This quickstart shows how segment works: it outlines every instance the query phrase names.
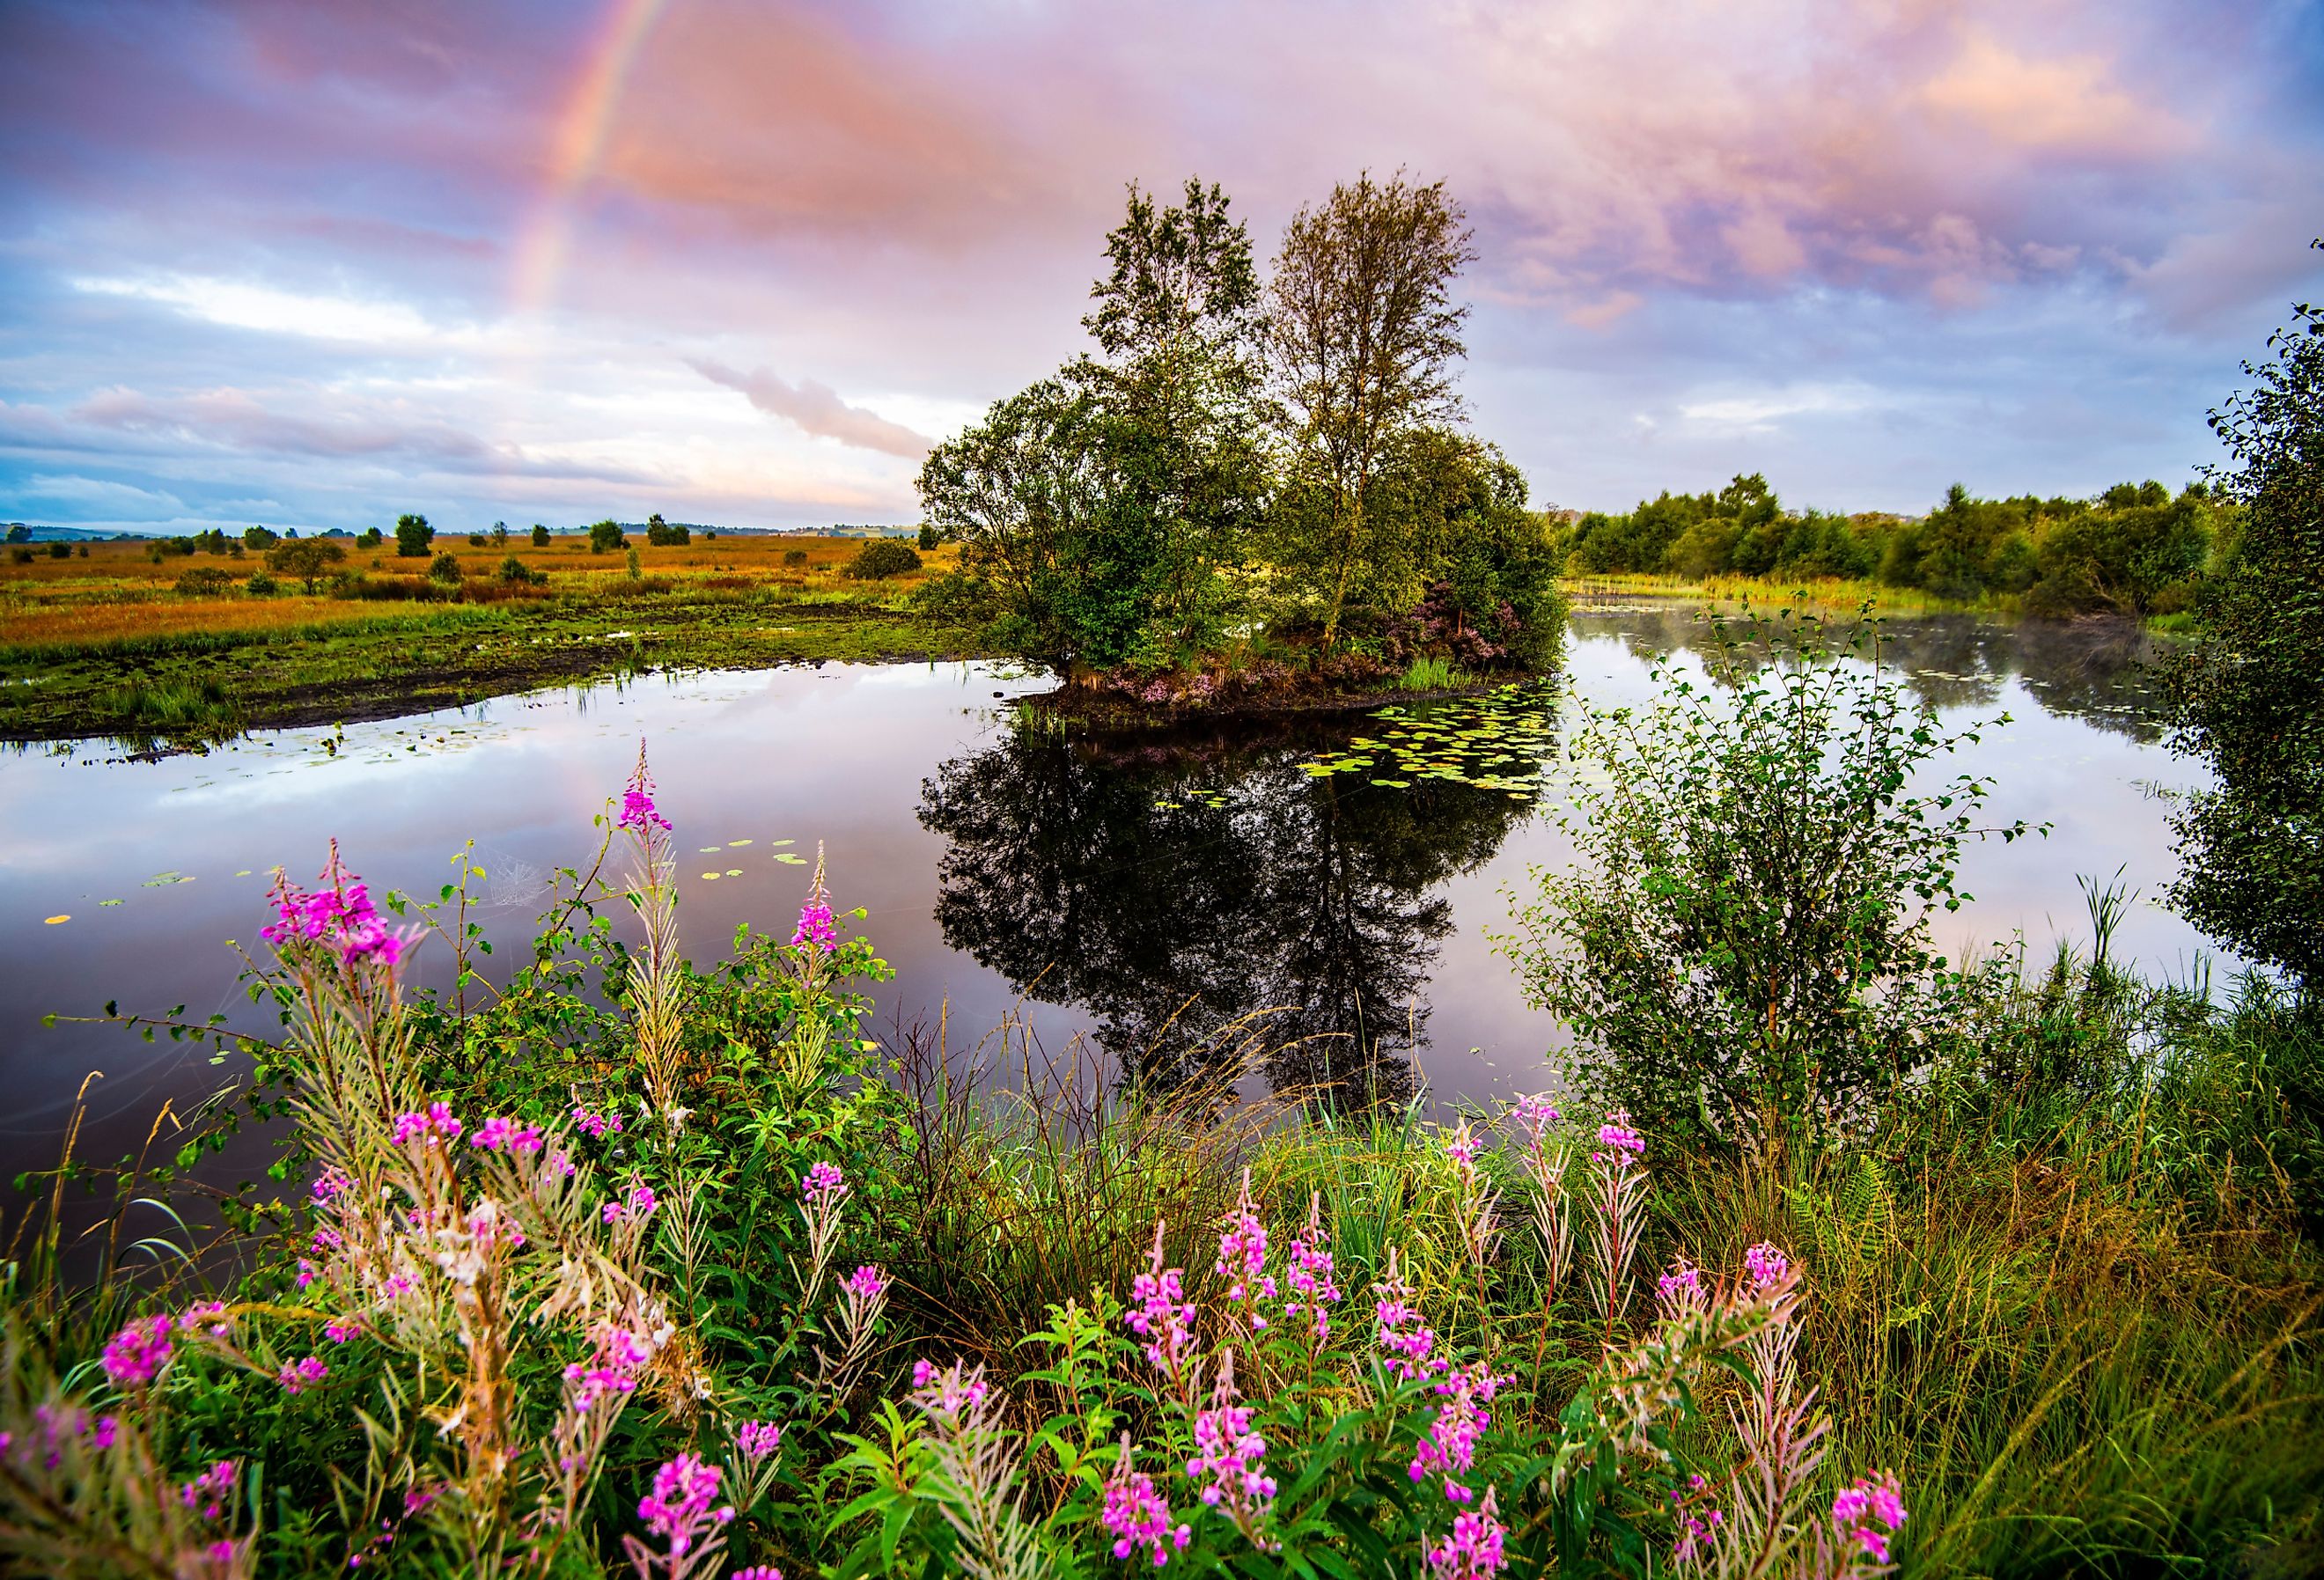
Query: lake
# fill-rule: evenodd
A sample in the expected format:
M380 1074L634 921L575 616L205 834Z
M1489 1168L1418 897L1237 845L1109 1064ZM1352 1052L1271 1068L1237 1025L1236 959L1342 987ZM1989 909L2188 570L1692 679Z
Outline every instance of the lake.
M94 743L0 758L0 930L10 966L0 983L0 1076L14 1096L0 1113L0 1169L50 1164L79 1086L97 1069L81 1154L110 1160L142 1142L164 1095L184 1108L233 1077L208 1049L40 1017L186 1007L256 1028L228 939L256 942L272 866L311 881L332 836L374 891L435 892L467 840L486 873L478 917L506 951L525 942L554 870L585 861L643 737L678 845L683 941L697 961L724 955L740 922L788 934L821 843L836 905L867 910L862 927L899 975L878 992L881 1034L945 1013L953 1047L965 1049L1013 1007L1053 1053L1084 1034L1108 1055L1165 1076L1237 1046L1266 1049L1254 1077L1471 1100L1545 1086L1555 1028L1527 1008L1493 942L1531 865L1563 861L1565 845L1536 802L1496 787L1422 781L1392 789L1360 773L1315 778L1303 765L1379 725L1355 716L1271 728L1173 730L1107 744L1010 730L1008 699L1043 685L990 665L947 663L658 676L355 726L263 733L208 754L134 762ZM2200 781L2195 767L2162 751L2138 667L2148 639L2117 627L2015 626L1934 617L1892 624L1890 656L1951 725L2012 715L1947 766L1995 778L1987 820L2052 824L2046 840L1970 846L1962 880L1974 899L1938 929L1949 950L2023 936L2038 960L2059 937L2088 938L2080 876L2121 880L2140 893L2117 933L2116 956L2180 980L2194 974L2205 940L2155 901L2174 871L2163 795ZM1702 631L1683 608L1632 606L1577 610L1566 670L1575 694L1598 704L1646 700L1657 660L1690 664ZM448 952L429 943L416 968L440 981Z

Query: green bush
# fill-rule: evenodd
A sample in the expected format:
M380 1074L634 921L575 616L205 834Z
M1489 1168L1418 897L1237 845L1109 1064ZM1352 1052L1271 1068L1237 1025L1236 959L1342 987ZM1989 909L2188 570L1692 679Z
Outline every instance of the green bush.
M606 519L591 524L588 530L588 546L592 552L602 553L626 547L628 543L618 522Z
M452 553L447 551L437 554L429 566L428 577L432 582L456 586L462 576L461 564Z
M34 550L29 547L19 545L11 548L11 558L13 562L19 564L32 564L36 558ZM158 561L160 555L154 554L151 557Z
M918 547L921 551L932 551L937 548L941 541L940 533L933 523L924 522L920 525L918 536Z
M684 524L673 525L665 522L658 513L650 517L647 526L648 543L652 546L679 546L690 543L690 529Z
M867 541L844 569L844 575L855 579L884 579L921 569L922 561L918 552L899 539L878 538Z
M205 565L190 568L178 576L172 590L182 595L197 596L214 596L224 592L234 581L233 574L221 567Z
M53 559L65 559L70 558L72 553L72 546L69 541L57 541L48 544L48 556Z
M782 561L785 565L804 565L808 559L808 553L803 549L789 549L783 551Z
M246 591L254 596L271 596L279 591L279 584L274 577L263 569L253 573L244 584Z
M516 554L510 554L503 559L499 569L499 577L503 582L512 585L530 585L547 581L546 572L532 571Z
M435 532L423 515L407 513L399 517L395 529L398 558L423 558L428 555Z
M535 523L531 529L530 539L532 545L537 548L545 548L549 546L551 539L550 531L544 524Z

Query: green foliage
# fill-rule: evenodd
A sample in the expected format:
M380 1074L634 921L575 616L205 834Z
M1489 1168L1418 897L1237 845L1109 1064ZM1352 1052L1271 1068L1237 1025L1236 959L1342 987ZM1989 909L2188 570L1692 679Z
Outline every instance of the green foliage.
M48 547L48 556L53 559L64 559L71 557L73 546L69 542L62 541L51 541Z
M427 557L436 531L422 514L406 513L399 517L394 530L399 558L422 558Z
M1596 1100L1624 1107L1657 1130L1760 1151L1859 1133L1903 1083L1963 1042L1997 989L1993 974L1955 967L1931 947L1931 913L1958 908L1955 864L1989 783L1966 774L1927 791L1912 788L1915 774L1976 735L1945 735L1931 705L1911 706L1905 687L1858 665L1877 659L1878 629L1867 616L1834 639L1820 621L1805 617L1730 629L1714 617L1707 678L1657 669L1658 698L1648 709L1590 709L1570 742L1578 774L1563 823L1582 860L1568 872L1536 872L1540 898L1518 909L1519 933L1502 947L1521 966L1529 999L1574 1030L1574 1076Z
M545 548L550 546L551 535L545 524L535 523L530 531L530 541L533 547Z
M2245 368L2255 383L2210 417L2235 467L2221 478L2225 492L2243 507L2242 531L2232 559L2195 606L2191 642L2170 669L2176 711L2173 747L2205 762L2216 784L2190 793L2174 818L2185 864L2172 898L2190 919L2248 958L2267 963L2311 990L2324 980L2324 310L2301 303L2294 326L2271 336L2272 362Z
M671 525L665 522L660 514L657 513L650 516L647 525L647 540L650 546L673 546L685 545L690 542L690 528L685 525Z
M266 550L266 566L270 571L301 581L308 594L314 595L332 567L343 563L346 557L345 548L337 541L319 537L287 540Z
M618 522L606 519L591 524L588 530L589 550L594 553L609 552L615 549L627 547L627 541Z
M447 551L437 554L430 561L428 571L428 577L430 582L449 586L457 586L462 575L461 566L456 556Z
M801 549L789 549L783 551L782 561L785 565L797 565L805 564L808 558L807 552Z
M383 534L378 527L370 527L355 538L355 546L362 549L369 549L380 547L383 541Z
M280 585L275 578L263 569L253 573L244 583L245 589L252 596L272 596L280 590Z
M901 540L883 537L867 541L844 569L843 574L855 579L883 579L919 570L923 565L918 553Z
M12 545L26 543L31 541L31 530L25 523L18 522L10 524L6 531L5 541Z
M221 567L198 566L180 574L173 585L173 590L181 595L191 596L214 596L225 591L235 580L231 572Z
M941 534L933 523L922 522L918 532L918 548L924 553L935 550L942 541Z
M261 525L253 525L241 534L241 542L245 549L262 550L272 548L281 541L280 535Z
M32 564L36 557L34 551L29 547L19 545L11 549L11 559L14 563L22 564Z
M627 547L625 557L625 569L629 579L634 583L642 579L641 559L636 545L632 544Z
M535 585L547 582L546 573L531 570L520 557L512 553L504 557L498 572L499 579L511 586Z

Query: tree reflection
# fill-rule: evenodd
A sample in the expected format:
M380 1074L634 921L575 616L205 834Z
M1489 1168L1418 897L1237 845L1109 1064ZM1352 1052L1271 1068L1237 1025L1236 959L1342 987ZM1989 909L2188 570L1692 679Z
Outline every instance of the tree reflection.
M1162 1087L1217 1070L1226 1032L1244 1017L1263 1015L1264 1073L1277 1090L1315 1088L1342 1104L1405 1101L1417 1087L1414 1058L1427 1043L1425 982L1452 918L1438 886L1489 859L1530 806L1501 791L1437 782L1400 790L1300 772L1306 753L1347 740L1345 723L1249 735L1061 740L1019 732L992 749L947 763L922 789L920 821L951 841L941 866L937 916L946 940L1041 1001L1084 1006L1097 1018L1097 1040L1139 1080Z

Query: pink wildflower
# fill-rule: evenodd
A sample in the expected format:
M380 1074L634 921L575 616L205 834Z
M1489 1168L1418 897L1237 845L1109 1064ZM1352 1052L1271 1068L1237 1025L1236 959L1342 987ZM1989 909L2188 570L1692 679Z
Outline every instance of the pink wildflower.
M471 1138L471 1145L481 1150L505 1150L512 1153L526 1153L540 1150L543 1144L541 1133L537 1126L521 1123L505 1116L496 1116L485 1122Z
M142 1387L152 1381L170 1358L173 1348L170 1336L175 1323L169 1315L160 1315L130 1322L104 1348L101 1365L116 1387Z
M779 1451L784 1436L783 1426L752 1419L735 1429L734 1443L736 1449L745 1459L755 1462L767 1458Z
M311 894L295 887L278 871L273 892L279 919L261 929L261 936L278 946L296 940L323 943L337 951L347 966L368 959L392 967L408 947L408 939L387 928L369 899L366 885L342 865L336 839L320 879L326 887Z
M360 1321L332 1320L326 1325L326 1335L334 1343L344 1344L363 1335L364 1329Z
M1506 1529L1498 1519L1494 1489L1489 1488L1479 1509L1456 1516L1451 1536L1427 1551L1426 1559L1430 1580L1486 1580L1506 1567L1505 1542Z
M669 830L672 825L659 813L653 797L654 783L647 768L644 747L641 741L638 764L625 788L622 809L615 827L647 833L653 827Z
M1834 1498L1831 1520L1843 1542L1854 1542L1865 1556L1876 1563L1886 1564L1890 1558L1889 1538L1905 1523L1907 1515L1901 1501L1901 1483L1892 1472L1871 1477L1859 1477Z
M1758 1289L1764 1291L1783 1281L1791 1268L1787 1257L1770 1243L1763 1242L1750 1247L1746 1253L1745 1260L1747 1271Z
M1240 1197L1220 1237L1214 1272L1231 1280L1225 1297L1233 1303L1255 1305L1259 1300L1277 1298L1276 1281L1266 1270L1268 1238L1250 1191L1250 1170L1245 1169ZM1263 1331L1268 1320L1255 1310L1247 1315L1250 1327Z
M879 1268L869 1264L860 1266L842 1284L843 1290L853 1299L868 1302L881 1298L888 1287L888 1281Z
M811 1202L822 1197L829 1197L835 1201L844 1198L850 1188L839 1166L826 1161L819 1161L812 1166L802 1178L802 1197Z
M568 1387L568 1407L577 1412L587 1409L602 1400L633 1391L638 1385L638 1372L650 1360L656 1346L650 1338L613 1323L602 1323L592 1328L593 1354L589 1362L570 1363L563 1372Z
M1182 1270L1163 1268L1163 1224L1158 1219L1148 1271L1134 1278L1131 1295L1132 1306L1124 1315L1125 1325L1146 1343L1143 1350L1150 1364L1173 1380L1181 1375L1193 1347L1195 1307L1183 1299Z
M711 1507L719 1493L720 1471L692 1454L683 1454L657 1469L651 1491L639 1504L637 1512L651 1532L667 1539L671 1557L683 1557L713 1527L730 1521L735 1515L732 1507Z
M1337 1302L1342 1296L1333 1279L1333 1258L1328 1247L1331 1241L1320 1220L1320 1193L1312 1194L1308 1224L1291 1240L1288 1250L1290 1265L1284 1280L1292 1298L1285 1307L1286 1316L1296 1316L1304 1310L1308 1315L1313 1334L1319 1344L1329 1342L1331 1318L1326 1305Z
M572 1116L577 1127L593 1138L602 1140L609 1133L621 1133L622 1127L622 1121L620 1113L614 1109L600 1114L577 1104L572 1111Z
M325 1380L328 1374L328 1367L319 1357L309 1355L291 1363L286 1363L278 1373L278 1381L285 1392L295 1396Z
M1592 1152L1592 1161L1610 1160L1619 1167L1643 1155L1646 1144L1642 1135L1628 1124L1629 1116L1627 1112L1618 1110L1610 1115L1609 1122L1599 1129L1596 1138L1602 1151Z
M818 898L811 900L802 907L798 926L791 941L794 946L814 947L828 953L835 949L838 941L835 914L829 905Z
M1130 1441L1125 1434L1121 1455L1108 1482L1101 1522L1116 1538L1112 1550L1117 1559L1127 1559L1143 1547L1157 1568L1167 1565L1171 1548L1184 1549L1191 1538L1191 1526L1183 1522L1173 1528L1168 1505L1149 1474L1133 1470Z
M438 1138L446 1141L456 1139L464 1128L460 1121L453 1115L447 1104L438 1102L431 1104L427 1113L411 1112L400 1115L395 1122L392 1140L399 1148L417 1139L429 1145L435 1145Z
M777 1566L754 1565L739 1568L730 1576L730 1580L784 1580L782 1571Z
M1224 1354L1211 1408L1197 1414L1194 1425L1195 1454L1185 1468L1188 1480L1203 1483L1199 1494L1204 1504L1227 1511L1248 1534L1277 1492L1276 1480L1266 1474L1267 1441L1251 1428L1251 1409L1233 1402L1237 1397L1232 1381L1232 1350Z
M604 1204L602 1214L603 1221L609 1224L628 1217L641 1222L650 1217L658 1210L658 1197L650 1186L634 1185L622 1202L608 1201Z
M1706 1293L1702 1287L1699 1270L1694 1265L1682 1258L1670 1272L1660 1276L1657 1286L1657 1302L1664 1318L1701 1311L1706 1303Z
M235 1461L220 1459L207 1471L179 1487L180 1501L184 1507L197 1511L202 1520L212 1522L221 1519L238 1476L238 1466Z
M1445 1359L1432 1355L1435 1336L1431 1329L1420 1324L1420 1311L1410 1303L1411 1290L1397 1271L1397 1252L1391 1246L1388 1274L1374 1283L1376 1336L1379 1346L1391 1357L1389 1367L1406 1382L1445 1369Z
M1480 1407L1491 1401L1499 1387L1510 1378L1493 1375L1481 1362L1453 1372L1434 1386L1434 1392L1443 1400L1431 1426L1419 1442L1407 1473L1416 1484L1433 1475L1442 1476L1443 1493L1450 1501L1467 1502L1474 1493L1468 1486L1455 1478L1454 1472L1465 1474L1473 1467L1475 1443L1490 1421L1489 1412Z
M940 1372L926 1359L916 1362L913 1372L914 1391L911 1402L941 1425L954 1428L963 1417L977 1411L989 1393L982 1364L964 1372L959 1361Z

